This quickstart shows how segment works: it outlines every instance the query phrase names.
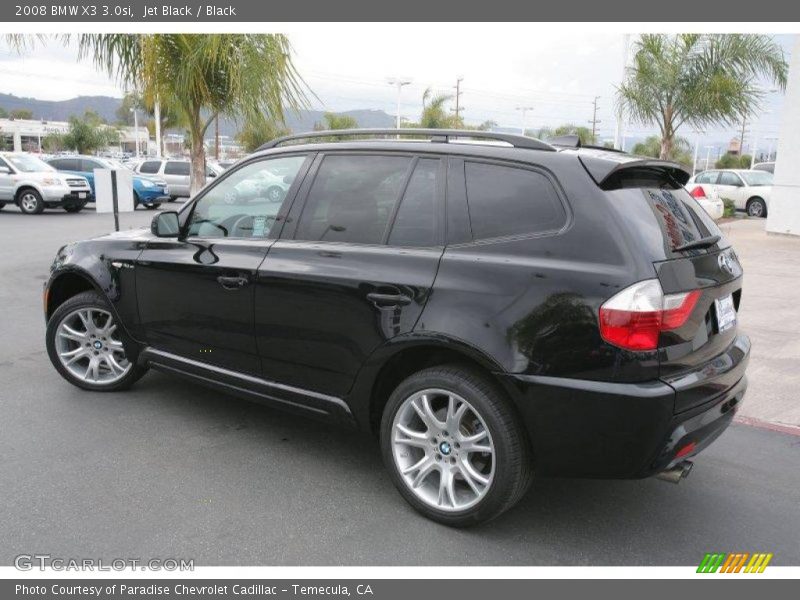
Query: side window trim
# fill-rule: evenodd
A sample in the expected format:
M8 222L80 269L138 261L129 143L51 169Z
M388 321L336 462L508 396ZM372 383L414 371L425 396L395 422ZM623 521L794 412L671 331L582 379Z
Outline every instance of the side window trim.
M202 191L190 201L190 205L186 210L182 210L179 215L179 222L182 240L211 240L217 243L236 240L261 243L279 238L286 221L286 217L289 211L289 207L294 201L301 186L316 155L312 152L293 152L291 153L262 156L238 164L235 169L227 170L214 180L214 184L204 187ZM214 238L205 238L201 236L187 236L187 231L197 202L218 185L222 184L226 178L237 172L241 169L255 163L294 156L305 155L305 159L289 189L278 211L275 222L269 233L264 238L248 238L236 237Z
M386 246L393 228L400 206L401 202L404 197L419 160L419 156L414 156L409 164L402 184L394 201L391 212L390 212L380 244Z
M464 202L467 210L469 227L471 239L462 245L480 245L522 239L532 239L559 235L571 227L573 216L572 209L560 184L554 175L548 170L538 165L477 157L471 157L463 160L461 172L464 189ZM468 191L466 187L466 162L492 165L530 171L543 176L550 184L563 208L565 215L564 223L560 228L534 232L512 234L476 239L472 230L472 219L469 209Z
M388 246L402 203L420 160L437 160L437 166L434 203L435 233L436 241L435 246L405 246L392 244L392 247L419 247L426 248L446 246L445 218L446 214L446 197L448 166L448 157L439 155L426 155L422 154L414 157L410 172L390 217L386 234L383 244Z

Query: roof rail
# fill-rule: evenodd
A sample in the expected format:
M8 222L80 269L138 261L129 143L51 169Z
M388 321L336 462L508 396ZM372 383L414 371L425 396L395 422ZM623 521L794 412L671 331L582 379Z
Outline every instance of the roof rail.
M307 132L280 137L266 143L259 147L258 151L275 148L287 142L298 140L311 140L317 138L344 137L384 136L427 137L432 142L448 143L457 138L498 141L507 143L516 148L550 151L556 151L553 146L537 139L519 135L470 130L448 129L428 129L418 128L384 129L366 128L364 129L351 129Z

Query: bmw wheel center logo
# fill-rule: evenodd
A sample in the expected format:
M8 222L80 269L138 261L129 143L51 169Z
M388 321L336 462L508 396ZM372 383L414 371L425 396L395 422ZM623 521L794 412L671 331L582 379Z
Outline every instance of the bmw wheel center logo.
M449 442L444 441L440 443L439 448L441 454L446 456L450 454L451 450L451 446Z

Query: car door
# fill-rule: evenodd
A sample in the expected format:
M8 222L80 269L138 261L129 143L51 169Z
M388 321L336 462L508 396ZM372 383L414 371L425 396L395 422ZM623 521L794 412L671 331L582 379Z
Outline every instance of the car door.
M743 210L745 207L746 198L744 192L744 183L738 174L732 171L721 171L716 187L720 198L728 198L734 202L736 209Z
M285 169L296 175L307 168L307 154L295 155L250 161L231 171L215 185L206 189L182 215L182 232L178 238L157 238L149 242L139 257L136 269L136 288L141 330L148 344L155 349L228 369L253 375L260 374L260 362L257 355L253 326L254 277L272 241L270 237L285 198L270 199L261 183L263 172L278 168ZM296 192L290 187L286 199Z
M265 379L340 398L345 395L366 358L386 340L413 330L429 296L443 249L444 162L434 158L397 153L331 153L318 156L300 193L303 201L294 203L279 240L271 248L259 270L255 296L257 342Z
M80 159L81 174L88 180L93 193L95 193L95 169L103 169L108 168L100 162L90 159L82 158L84 159Z
M170 161L165 162L163 173L164 178L167 182L171 195L181 197L189 197L190 193L190 163L187 161Z
M14 171L10 164L1 158L0 159L0 201L6 202L14 200L14 184L13 177Z

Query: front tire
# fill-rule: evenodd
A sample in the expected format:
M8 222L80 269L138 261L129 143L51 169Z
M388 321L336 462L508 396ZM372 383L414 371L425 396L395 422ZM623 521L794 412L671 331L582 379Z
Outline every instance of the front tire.
M384 462L396 487L409 504L423 515L442 524L458 527L469 526L496 518L517 503L531 483L533 471L529 444L518 417L505 396L494 384L474 370L456 364L422 370L404 380L391 395L383 412L380 431L380 442Z
M98 292L88 291L72 297L59 306L48 321L46 333L46 346L51 362L64 379L82 389L94 391L115 391L127 389L145 373L147 369L137 364L138 349L133 341L127 338L104 298Z
M748 216L762 218L767 216L767 209L765 201L760 198L756 197L750 199L747 204L746 209Z
M19 194L18 203L20 210L25 214L40 214L45 210L44 202L39 192L32 188L23 189Z

